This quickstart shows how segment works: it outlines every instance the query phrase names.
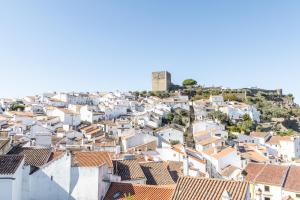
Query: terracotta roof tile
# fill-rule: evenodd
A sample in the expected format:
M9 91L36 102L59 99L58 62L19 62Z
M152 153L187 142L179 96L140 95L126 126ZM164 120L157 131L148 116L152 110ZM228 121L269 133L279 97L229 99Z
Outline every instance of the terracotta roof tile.
M14 174L18 168L20 164L21 164L24 157L23 155L1 155L0 158L0 174L4 175L5 174Z
M146 179L146 178L139 164L136 160L115 160L114 162L113 160L114 170L114 174L121 176L121 180L131 180L142 179Z
M113 166L111 158L109 152L101 151L95 151L91 152L75 152L73 156L72 157L72 166L77 167L96 167L106 164L110 167L113 168Z
M284 187L284 189L290 191L300 193L300 178L299 180L300 174L300 166L291 166L288 173L286 181Z
M183 176L183 162L179 161L169 161L166 163L167 167L167 168L174 182L177 182L179 178L179 177Z
M248 182L230 181L214 179L199 178L191 177L181 177L178 182L172 199L175 200L191 199L196 200L221 199L222 194L225 190L232 196L232 200L238 200L245 199L248 189Z
M270 134L267 132L251 132L250 135L251 137L255 137L264 138L268 135Z
M49 161L53 161L59 158L63 155L64 155L65 152L60 150L57 150L52 152L50 157L48 161L49 163Z
M236 167L231 165L229 165L223 169L220 174L225 177L230 177L228 176L232 175L232 173L236 171L237 170L238 170L240 169Z
M159 186L141 185L137 185L125 183L112 183L104 199L105 200L124 200L129 199L125 197L130 195L132 199L139 200L171 200L172 196L173 193L175 189L175 185L171 186Z
M13 148L8 154L10 155L14 154L23 155L25 156L25 165L30 165L35 167L39 167L47 163L51 155L51 149L49 148L40 148L26 147L22 147L22 144L21 144L14 147Z
M283 184L288 171L289 166L285 166L269 164L263 164L249 163L245 170L247 173L246 180L249 181L259 183L282 186Z
M254 182L257 175L262 171L265 166L264 164L259 164L251 163L249 164L248 164L245 170L247 174L246 175L246 180L252 182Z
M293 137L289 136L272 136L268 141L267 143L272 144L279 144L281 140L282 141L293 141Z
M244 153L241 153L241 157L247 159L249 159L253 161L262 163L268 161L269 159L265 156L264 156L257 152L252 150L253 151L248 151Z
M36 166L34 167L39 167L47 163L51 155L51 149L30 149L25 148L23 152L23 153L25 156L25 164L27 165Z
M227 148L222 150L216 154L213 155L213 157L217 159L228 155L229 154L236 151L234 148L228 147Z
M223 141L221 140L223 139L216 137L212 137L205 139L198 142L196 143L199 144L203 146L217 142Z
M142 169L147 179L146 183L150 185L164 185L175 184L169 172L163 162L143 162L145 163L140 163Z

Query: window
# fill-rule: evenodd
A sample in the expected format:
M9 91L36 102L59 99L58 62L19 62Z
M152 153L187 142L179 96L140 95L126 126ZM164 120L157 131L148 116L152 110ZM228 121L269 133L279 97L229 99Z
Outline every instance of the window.
M270 187L268 186L264 186L264 191L266 192L270 192Z
M296 198L300 198L300 194L296 194Z
M264 200L271 200L271 198L267 197L265 197Z

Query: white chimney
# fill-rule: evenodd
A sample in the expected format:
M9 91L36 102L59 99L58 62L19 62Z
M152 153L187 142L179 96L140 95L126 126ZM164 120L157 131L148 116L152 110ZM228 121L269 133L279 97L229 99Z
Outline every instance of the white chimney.
M183 168L184 176L189 176L189 160L185 145L184 144L183 151L184 155L183 164Z
M232 197L230 193L226 190L224 190L221 197L221 200L232 200Z

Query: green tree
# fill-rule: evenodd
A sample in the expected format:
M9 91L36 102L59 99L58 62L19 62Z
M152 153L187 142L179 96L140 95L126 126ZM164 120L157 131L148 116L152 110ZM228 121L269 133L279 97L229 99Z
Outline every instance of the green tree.
M167 123L171 123L172 122L174 118L174 114L171 112L169 112L166 117Z
M237 96L236 94L230 93L226 93L223 95L224 101L241 101Z
M171 121L175 124L181 125L185 125L182 120L182 117L179 115L175 115L173 121Z
M193 79L187 79L183 81L182 84L184 86L192 86L197 84L197 81Z
M170 144L171 142L171 145L175 145L181 143L177 140L171 140Z
M221 121L219 122L224 123L228 121L228 116L224 113L220 111L214 111L209 113L208 112L208 117L211 119Z
M248 115L250 114L244 114L242 118L244 122L245 121L251 121L252 120L250 116Z
M9 110L14 111L24 111L25 107L25 105L24 104L20 104L20 103L15 102L13 103L12 104Z

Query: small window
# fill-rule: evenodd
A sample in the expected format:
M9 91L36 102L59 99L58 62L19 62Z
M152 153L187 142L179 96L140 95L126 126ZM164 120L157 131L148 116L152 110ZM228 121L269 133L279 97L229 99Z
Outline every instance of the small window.
M300 198L300 194L296 194L296 198Z
M270 192L270 187L268 186L264 186L264 191L266 192Z
M53 176L50 177L51 181L53 181Z
M116 192L115 194L114 192L113 199L116 199L121 196L121 192Z
M264 200L271 200L271 198L267 197L265 197Z

